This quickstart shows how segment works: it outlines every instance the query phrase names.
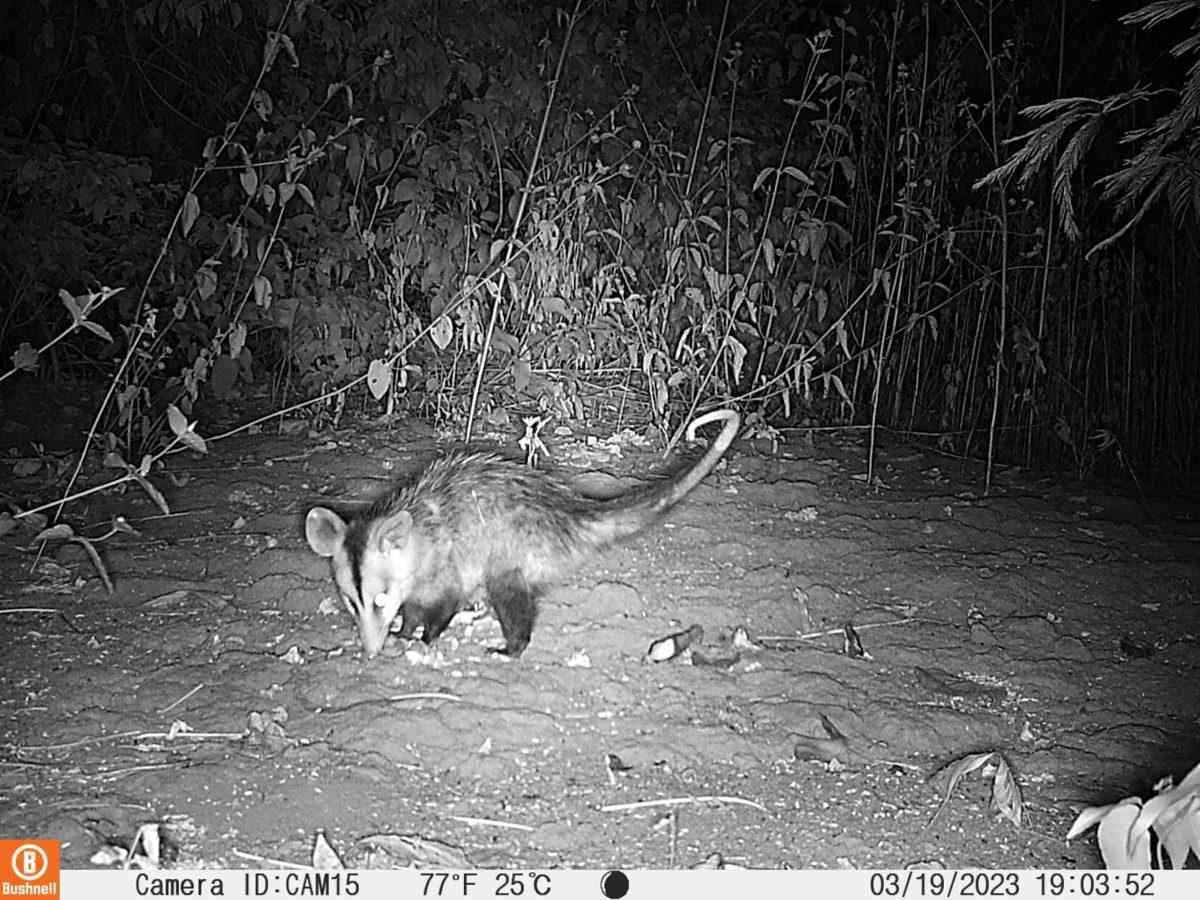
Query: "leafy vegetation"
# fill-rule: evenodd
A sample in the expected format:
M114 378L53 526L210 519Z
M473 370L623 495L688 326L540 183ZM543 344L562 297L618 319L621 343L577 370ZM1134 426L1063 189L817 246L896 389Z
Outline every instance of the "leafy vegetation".
M1146 800L1134 795L1112 804L1085 808L1078 814L1067 835L1068 840L1078 837L1096 827L1098 848L1107 869L1185 868L1193 855L1200 861L1200 766L1196 766L1176 785L1169 775L1155 785L1155 795Z
M1196 2L1151 3L1120 28L1084 0L1034 8L980 2L834 10L822 4L606 2L557 8L543 3L156 0L120 7L13 0L0 33L4 96L0 117L1 354L13 364L5 392L39 379L65 384L103 381L84 453L155 460L180 437L170 415L202 420L203 403L269 391L272 414L338 414L347 398L366 409L412 409L467 428L527 413L656 423L669 434L703 402L740 402L761 430L854 422L916 435L952 452L1094 472L1181 474L1196 469L1198 310L1189 298L1196 265L1187 231L1169 226L1192 214L1194 123L1200 104L1193 68L1177 96L1135 85L1128 73L1155 48L1131 44L1133 33L1195 11ZM1030 103L1036 129L1011 145ZM1190 38L1174 50L1185 63L1196 55ZM1102 86L1109 98L1063 99ZM1112 167L1094 190L1090 165ZM1128 221L1115 231L1105 201ZM1162 83L1180 81L1167 57Z

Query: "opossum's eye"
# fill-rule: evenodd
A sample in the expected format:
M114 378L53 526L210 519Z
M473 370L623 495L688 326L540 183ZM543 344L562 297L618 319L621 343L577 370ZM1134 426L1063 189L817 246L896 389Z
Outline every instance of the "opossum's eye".
M383 609L387 608L391 604L391 599L388 593L384 592L379 592L373 598L373 605L378 608Z

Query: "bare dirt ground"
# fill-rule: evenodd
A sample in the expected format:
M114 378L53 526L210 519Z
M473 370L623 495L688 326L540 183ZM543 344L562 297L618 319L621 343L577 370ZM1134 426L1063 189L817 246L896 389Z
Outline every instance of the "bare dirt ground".
M1161 774L1181 775L1200 759L1200 516L1182 503L1146 507L1098 488L1002 472L992 498L982 498L982 469L896 445L881 449L875 486L864 483L866 452L860 440L819 438L814 449L784 445L775 457L737 444L724 465L660 526L592 561L546 598L530 649L516 662L485 652L500 636L491 617L456 622L432 652L394 639L378 658L365 662L321 560L303 543L303 513L314 503L365 498L434 457L440 445L418 425L378 425L291 437L254 436L220 443L208 457L172 457L169 518L136 492L72 507L73 520L100 534L113 514L125 514L140 532L103 545L117 591L108 597L86 558L72 547L38 558L11 535L0 541L0 833L62 838L66 866L85 866L98 847L151 821L169 821L181 865L243 867L262 857L305 864L319 828L351 865L406 865L430 848L397 835L435 841L473 867L688 867L712 855L751 867L1097 867L1093 836L1068 845L1063 837L1078 808L1145 792ZM1020 829L989 810L989 781L968 777L947 800L929 774L970 752L1000 751L1016 773L1026 810ZM646 662L650 642L699 623L705 631L698 657ZM847 737L839 762L795 758L797 744L826 736L821 716ZM646 473L660 457L632 449L618 461L576 453L619 476ZM855 625L870 659L845 655L841 628ZM6 475L9 497L32 497L36 490ZM731 640L740 627L759 648Z

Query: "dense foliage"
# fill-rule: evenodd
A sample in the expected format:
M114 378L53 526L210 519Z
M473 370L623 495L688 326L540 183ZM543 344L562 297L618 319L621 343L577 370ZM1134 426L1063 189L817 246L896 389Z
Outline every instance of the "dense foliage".
M279 406L364 381L361 403L408 403L448 420L538 410L573 419L633 410L669 427L704 400L736 400L757 414L760 429L851 420L925 434L949 450L1071 465L1195 469L1197 420L1195 257L1178 202L1148 209L1139 225L1088 260L1083 251L1117 228L1091 182L1121 162L1120 134L1169 109L1200 110L1200 96L1145 93L1094 118L1088 145L1053 184L1053 138L1020 187L1000 178L972 187L1011 155L1007 140L1029 128L1019 109L1060 96L1126 90L1148 69L1164 84L1181 76L1102 5L1076 0L1053 6L900 3L896 9L770 0L757 4L628 0L562 7L535 2L145 0L128 4L12 0L0 16L0 244L0 352L28 378L108 378L114 387L97 420L110 445L139 454L165 434L166 410L270 383ZM80 319L60 295L88 296L102 285L125 289L87 314L96 324L35 353ZM1069 200L1077 233L1064 238L1057 214ZM1190 151L1192 127L1162 151Z

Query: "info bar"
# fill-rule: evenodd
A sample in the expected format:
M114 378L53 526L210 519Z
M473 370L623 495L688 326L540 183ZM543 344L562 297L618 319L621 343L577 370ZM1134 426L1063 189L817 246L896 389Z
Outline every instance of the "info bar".
M944 870L927 868L906 870L643 870L613 868L608 870L536 869L492 870L322 870L300 869L120 871L108 870L62 870L60 892L31 893L3 891L3 897L47 897L65 900L139 900L143 898L230 898L248 900L303 898L353 898L357 900L404 900L430 898L441 900L577 898L652 900L685 896L690 900L743 897L758 900L794 900L811 897L844 900L879 900L883 898L1098 898L1154 898L1158 900L1197 900L1200 896L1200 871L1010 870Z

